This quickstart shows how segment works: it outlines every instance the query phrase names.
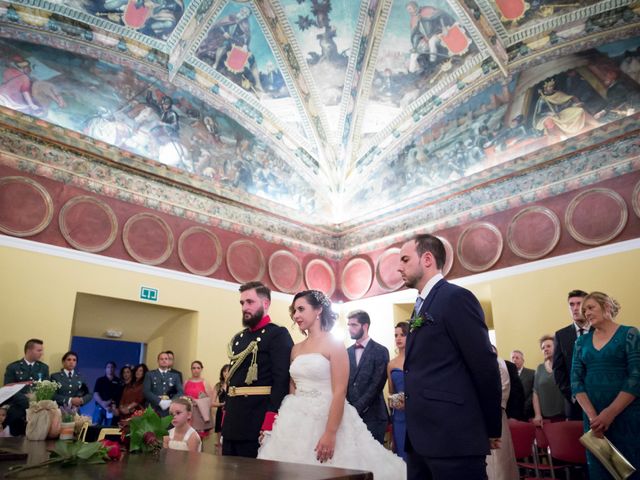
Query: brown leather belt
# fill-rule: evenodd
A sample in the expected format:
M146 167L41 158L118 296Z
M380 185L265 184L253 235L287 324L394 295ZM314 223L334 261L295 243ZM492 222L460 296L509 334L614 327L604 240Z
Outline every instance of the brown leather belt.
M231 397L242 396L265 395L270 395L271 391L271 386L240 387L230 386L228 389L227 395Z

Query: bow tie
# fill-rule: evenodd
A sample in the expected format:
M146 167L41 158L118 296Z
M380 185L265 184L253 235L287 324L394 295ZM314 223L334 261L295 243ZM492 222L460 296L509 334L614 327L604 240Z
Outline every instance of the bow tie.
M363 349L365 348L364 345L361 344L356 342L355 344L355 348L358 349Z

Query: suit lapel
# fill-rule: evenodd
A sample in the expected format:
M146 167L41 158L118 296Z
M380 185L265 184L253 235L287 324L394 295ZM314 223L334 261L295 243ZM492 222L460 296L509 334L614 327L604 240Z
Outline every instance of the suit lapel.
M424 300L418 313L418 317L419 315L425 316L432 304L437 295L438 291L441 287L448 282L443 278L436 283L430 291L426 299ZM406 349L405 358L408 358L412 348L414 341L415 336L417 332L410 332L407 339L407 344Z

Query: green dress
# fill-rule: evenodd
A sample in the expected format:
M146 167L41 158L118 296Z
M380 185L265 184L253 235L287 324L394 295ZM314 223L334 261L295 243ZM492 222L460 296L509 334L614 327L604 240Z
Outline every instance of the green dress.
M584 391L587 395L598 413L613 402L621 390L636 396L635 400L620 413L611 424L605 435L637 470L640 470L640 336L637 328L628 326L620 326L609 341L598 351L593 345L593 332L586 334L577 339L573 356L571 378L573 396ZM587 452L590 480L608 479L613 478L594 456ZM589 422L585 414L584 419L585 431L589 430ZM640 472L636 471L629 479L640 479Z

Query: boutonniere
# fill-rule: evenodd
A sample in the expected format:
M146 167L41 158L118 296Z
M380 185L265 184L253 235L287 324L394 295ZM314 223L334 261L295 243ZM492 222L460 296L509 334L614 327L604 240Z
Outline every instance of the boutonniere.
M419 315L412 317L409 323L410 332L413 332L419 328L425 325L433 325L435 322L432 316L428 312L424 315Z

